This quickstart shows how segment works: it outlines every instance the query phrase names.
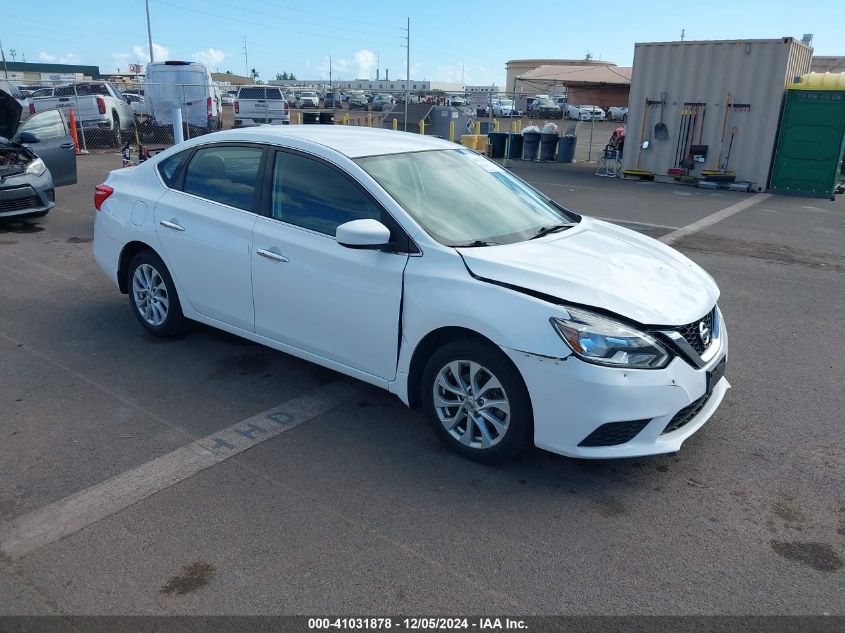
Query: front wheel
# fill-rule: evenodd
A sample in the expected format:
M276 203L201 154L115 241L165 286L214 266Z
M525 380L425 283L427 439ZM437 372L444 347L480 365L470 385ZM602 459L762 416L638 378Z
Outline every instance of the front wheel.
M174 283L163 261L153 251L148 250L138 253L129 264L127 284L129 294L130 304L137 319L154 336L166 338L175 336L184 330L186 321L183 315Z
M448 344L436 351L428 361L424 370L421 385L422 401L426 416L441 441L451 450L471 460L489 464L502 464L514 458L530 444L533 417L529 394L520 374L508 357L495 346L466 338Z

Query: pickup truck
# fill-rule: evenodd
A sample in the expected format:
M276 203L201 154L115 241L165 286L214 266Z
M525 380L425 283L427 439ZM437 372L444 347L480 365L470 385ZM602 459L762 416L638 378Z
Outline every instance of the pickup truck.
M289 105L282 95L280 88L271 86L241 86L233 106L234 114L234 127L247 127L265 124L290 124L290 118Z
M68 110L73 109L76 122L86 135L93 133L104 139L113 146L120 146L124 140L130 138L134 129L134 116L133 109L119 90L109 82L101 81L92 81L56 86L52 96L33 100L35 113L55 109Z

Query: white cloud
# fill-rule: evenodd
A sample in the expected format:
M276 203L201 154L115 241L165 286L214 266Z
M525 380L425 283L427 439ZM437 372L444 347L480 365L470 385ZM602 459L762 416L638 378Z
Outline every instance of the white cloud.
M146 63L150 61L148 47L144 46L135 45L132 50L132 54L136 60L142 63ZM153 50L154 56L157 61L163 61L170 58L170 49L155 42L153 44Z
M193 54L193 59L204 64L213 70L223 61L226 56L222 51L210 47L206 50L197 52Z
M78 62L79 58L76 54L69 52L63 55L57 55L49 53L45 51L38 52L39 61L50 63L74 64Z
M357 67L357 74L356 78L366 79L371 77L372 73L371 72L377 63L377 55L371 51L366 49L362 49L354 53L353 59Z

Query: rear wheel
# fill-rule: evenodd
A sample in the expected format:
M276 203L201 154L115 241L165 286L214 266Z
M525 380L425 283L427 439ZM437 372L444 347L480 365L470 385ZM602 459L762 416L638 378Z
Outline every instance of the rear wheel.
M139 253L133 258L128 268L127 287L129 291L130 304L137 319L153 335L165 338L175 336L183 331L186 323L175 287L169 272L161 258L150 249Z
M111 142L114 147L120 147L122 143L122 137L120 124L120 120L117 113L112 113L112 119Z
M528 391L517 369L504 353L493 345L463 338L448 344L436 351L429 360L424 370L421 383L422 402L426 415L436 434L449 449L471 460L491 464L501 464L513 459L530 444L533 416Z

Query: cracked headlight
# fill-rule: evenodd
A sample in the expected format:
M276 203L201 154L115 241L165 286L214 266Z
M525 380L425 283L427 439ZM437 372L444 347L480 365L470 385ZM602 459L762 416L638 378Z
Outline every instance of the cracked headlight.
M570 318L552 317L550 322L560 336L579 358L590 363L621 368L656 369L664 367L670 359L669 353L655 338L620 322L582 309L565 307Z

